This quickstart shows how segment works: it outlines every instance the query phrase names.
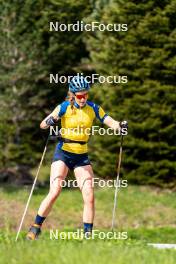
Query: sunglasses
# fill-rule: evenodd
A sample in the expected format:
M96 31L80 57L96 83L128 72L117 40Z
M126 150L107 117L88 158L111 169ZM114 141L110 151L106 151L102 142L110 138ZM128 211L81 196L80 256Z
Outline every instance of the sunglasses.
M75 94L76 98L80 100L83 98L84 99L86 99L88 95L88 93L84 93L86 94L78 95Z

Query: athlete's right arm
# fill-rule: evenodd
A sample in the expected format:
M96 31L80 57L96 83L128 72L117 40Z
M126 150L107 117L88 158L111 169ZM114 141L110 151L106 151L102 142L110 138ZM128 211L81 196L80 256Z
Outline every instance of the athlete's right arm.
M40 124L40 128L42 129L46 129L51 125L48 123L52 122L53 119L53 125L55 121L55 124L59 119L59 114L58 116L59 111L59 107L57 106L52 113L47 116ZM51 119L52 117L52 121Z

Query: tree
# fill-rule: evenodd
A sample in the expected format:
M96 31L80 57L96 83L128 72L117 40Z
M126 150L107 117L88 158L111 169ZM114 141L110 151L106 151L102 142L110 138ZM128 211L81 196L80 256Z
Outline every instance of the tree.
M93 14L99 17L99 21L106 24L111 23L128 23L128 32L113 32L103 31L90 33L87 43L87 47L90 53L90 61L96 72L106 75L128 75L128 83L125 85L98 85L94 86L92 94L93 98L101 104L106 110L111 115L118 120L127 119L129 122L129 135L125 138L124 143L125 154L123 160L123 173L131 182L144 184L145 183L173 186L175 184L176 166L174 155L176 151L176 131L175 118L176 112L175 105L176 99L175 86L176 48L175 50L176 33L175 29L176 21L176 5L175 1L127 1L115 0L105 4L101 10L96 9ZM96 172L101 176L108 176L115 175L115 164L117 149L117 137L111 137L97 138L97 143L92 144L91 149L95 150L92 156L96 166ZM92 19L91 15L88 20Z
M0 37L1 45L0 61L1 65L0 74L1 91L0 118L0 130L1 136L0 145L3 150L0 155L0 159L1 167L5 168L19 164L35 165L37 160L40 156L43 145L43 140L40 133L39 123L45 115L64 99L66 92L66 85L53 84L49 84L49 73L55 73L67 75L74 71L74 67L80 63L81 57L86 56L87 54L82 38L82 32L49 32L49 21L57 21L68 24L80 20L85 16L90 13L90 8L89 1L81 0L78 2L71 0L46 0L37 0L14 1L1 1L1 7L0 16L1 21L0 25L1 33Z

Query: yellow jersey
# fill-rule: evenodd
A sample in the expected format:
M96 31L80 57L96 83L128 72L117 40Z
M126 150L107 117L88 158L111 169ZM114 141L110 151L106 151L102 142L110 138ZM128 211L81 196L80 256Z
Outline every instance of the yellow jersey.
M96 118L102 123L103 123L105 118L107 115L101 107L93 102L87 101L84 107L80 108L78 104L74 101L73 110L69 101L64 101L64 102L58 105L51 114L56 115L61 119L61 126L60 133L62 137L62 138L71 139L69 140L88 142L90 134L91 134L91 130L94 119ZM60 147L61 149L72 153L81 154L86 153L88 152L88 148L87 143L83 144L75 143L68 143L60 142Z

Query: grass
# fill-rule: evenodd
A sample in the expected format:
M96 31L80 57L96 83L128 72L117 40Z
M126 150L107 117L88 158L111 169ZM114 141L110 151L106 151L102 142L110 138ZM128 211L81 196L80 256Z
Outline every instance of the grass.
M119 229L142 228L163 227L167 226L172 227L176 227L176 193L161 189L142 186L128 186L128 188L121 189L118 195L117 223ZM82 209L83 206L82 199L80 192L76 189L72 190L64 189L63 190L46 222L46 228L51 227L69 228L72 227L81 227ZM3 212L0 216L0 227L4 227L8 225L9 230L13 230L17 228L21 216L30 191L30 188L23 188L5 187L0 189L0 206ZM96 208L95 226L98 228L102 228L109 229L111 225L111 220L114 195L114 190L111 188L100 188L95 190ZM40 203L47 193L49 191L45 188L37 188L34 192L25 222L24 228L28 228L35 215Z
M68 263L72 264L87 263L99 263L103 264L108 263L116 263L121 264L132 263L153 264L157 263L164 264L175 264L176 251L167 249L163 250L159 250L148 246L144 241L129 239L127 241L105 240L81 240L83 241L75 240L49 240L49 234L45 233L41 239L33 242L29 241L25 241L22 236L18 242L14 242L14 237L9 235L1 238L1 244L0 242L1 252L0 263L7 264L5 263L20 264L30 264L37 263L47 264L50 262L54 264L57 263Z
M128 186L128 188L121 189L118 195L118 208L116 218L117 232L127 232L129 238L125 240L120 239L106 240L97 239L93 240L60 240L50 240L49 229L63 231L74 231L82 226L82 198L80 193L77 189L73 190L64 189L44 225L42 235L38 241L31 242L25 240L26 231L32 222L41 201L49 191L45 188L39 188L35 190L18 243L15 242L16 231L27 199L29 194L29 188L20 188L7 186L0 189L0 206L1 210L0 219L0 246L1 250L0 263L24 264L41 263L89 263L116 263L120 264L127 263L152 263L170 264L175 263L176 255L176 250L170 249L160 250L147 246L147 243L176 243L176 217L176 194L167 190L162 190L158 188L153 188L145 186ZM96 206L95 229L107 232L110 228L113 203L114 190L110 188L100 188L95 190L96 202Z

